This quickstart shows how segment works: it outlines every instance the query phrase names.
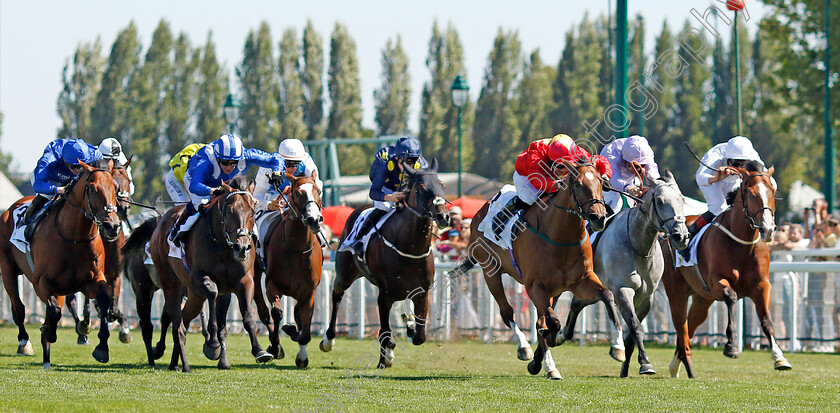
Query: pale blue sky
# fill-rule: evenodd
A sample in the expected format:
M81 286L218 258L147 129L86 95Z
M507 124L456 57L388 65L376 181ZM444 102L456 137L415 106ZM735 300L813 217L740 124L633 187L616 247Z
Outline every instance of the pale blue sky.
M409 57L412 88L410 128L416 131L421 87L429 77L425 61L432 23L436 19L444 26L451 21L458 29L466 54L467 73L473 101L477 98L490 49L498 28L517 30L526 53L539 47L545 63L556 65L563 47L564 33L588 12L592 17L607 12L608 1L581 2L569 1L427 0L414 2L361 0L343 1L235 1L202 0L171 1L149 0L138 2L80 0L72 1L21 1L1 0L0 5L0 110L4 115L0 148L13 154L20 170L31 171L46 144L55 137L60 121L55 110L63 66L78 44L100 38L106 55L117 33L133 19L138 26L143 46L147 47L154 29L161 18L167 19L174 31L187 33L194 44L203 44L209 30L213 31L219 58L229 70L239 62L246 35L263 20L269 22L276 45L284 28L293 27L300 32L309 17L323 38L326 50L335 21L344 23L356 41L359 59L365 127L374 127L373 91L379 84L381 50L388 39L400 34ZM681 27L693 8L704 11L713 1L630 0L630 17L640 12L646 17L649 45L666 17L672 29ZM762 3L748 1L751 32L764 12ZM104 137L88 137L89 143L96 144ZM691 26L701 27L695 19Z

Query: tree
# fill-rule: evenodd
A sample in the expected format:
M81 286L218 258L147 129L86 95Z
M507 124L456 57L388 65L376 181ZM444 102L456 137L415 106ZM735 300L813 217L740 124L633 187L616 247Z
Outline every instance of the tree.
M126 90L132 77L139 67L141 47L138 38L137 29L133 21L118 34L111 48L106 67L102 77L101 86L96 96L95 104L91 110L91 137L102 137L115 136L122 141L128 138L129 133L127 124L128 112L131 102ZM131 146L126 146L127 151ZM123 142L124 146L128 142Z
M280 133L278 100L279 96L279 83L276 66L276 61L273 55L273 44L269 27L267 22L262 22L257 32L250 31L245 43L242 62L235 70L241 86L242 96L242 105L240 109L241 125L239 132L247 145L265 150L277 147Z
M326 135L330 138L359 138L361 133L361 122L362 112L358 60L356 54L356 45L345 26L340 23L336 23L330 42L330 58L328 88L331 101ZM341 145L338 149L338 155L343 174L362 174L368 170L371 155L366 154L368 147L363 148L358 145Z
M307 128L304 119L304 108L306 104L300 76L301 71L299 45L294 29L286 29L279 45L280 55L278 69L280 80L280 100L279 105L280 109L281 139L306 139L308 134Z
M429 159L438 158L440 171L458 171L458 111L451 99L451 85L457 75L466 77L462 47L457 30L450 24L445 32L441 32L436 21L433 25L426 65L431 75L431 80L424 83L421 98L420 124L419 139L423 147L424 156ZM469 100L462 110L462 142L461 146L463 170L469 170L473 159L472 128L474 116L474 105Z
M215 44L212 39L212 31L207 35L207 41L201 50L199 71L197 79L198 87L198 98L196 109L197 134L195 139L199 142L209 142L217 138L225 131L226 123L223 114L222 105L228 91L228 75L226 70L220 66L216 56Z
M481 175L492 178L506 177L513 173L513 165L520 140L521 132L516 118L517 111L514 93L517 89L523 62L520 42L517 32L503 32L500 27L490 54L479 99L477 104L473 134L475 138L476 156L472 170Z
M516 94L518 99L517 112L516 116L521 130L521 137L516 146L519 149L527 147L532 141L550 136L552 131L548 116L552 109L552 81L555 75L552 68L543 64L540 55L539 49L532 52L524 70L523 76Z
M181 33L174 45L174 59L172 63L172 80L171 85L166 94L163 118L165 127L166 154L171 155L175 154L188 144L195 140L195 117L197 105L198 90L199 86L196 81L201 60L201 50L193 50L186 34Z
M641 83L643 87L646 87L646 82L644 78L644 71L648 64L644 51L645 35L645 26L644 19L640 13L631 24L633 35L628 44L629 49L628 58L628 87L637 81ZM629 130L629 136L636 135L645 135L647 123L644 117L645 112L629 111L632 119ZM638 91L631 95L627 95L629 99L638 99L638 102L642 102L645 96L636 95L642 93Z
M324 113L323 100L324 55L321 37L315 30L311 20L308 20L303 32L303 63L300 74L305 101L304 112L304 118L308 131L308 139L323 139L323 117Z
M410 76L408 72L408 58L402 46L401 37L397 35L396 43L389 39L382 53L382 84L374 93L374 98L376 102L376 113L375 118L377 125L377 131L379 135L388 135L402 133L407 130L408 112L411 97Z
M63 88L57 100L58 112L63 124L58 131L58 137L64 138L87 139L91 144L96 144L104 137L91 136L92 128L91 112L100 89L105 63L100 42L98 38L94 43L86 43L78 45L71 65L69 59L65 64L62 77Z
M674 112L676 103L674 94L675 84L675 77L672 73L680 67L679 59L675 56L676 41L666 22L663 22L662 30L655 40L655 62L652 62L645 74L646 86L648 91L651 95L653 101L657 102L657 109L646 122L647 128L647 138L657 156L657 161L662 161L667 138L673 126Z

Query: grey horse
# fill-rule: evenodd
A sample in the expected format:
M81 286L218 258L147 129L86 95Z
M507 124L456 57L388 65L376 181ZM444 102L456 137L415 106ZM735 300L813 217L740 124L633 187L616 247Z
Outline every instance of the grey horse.
M685 248L690 240L683 210L684 198L672 174L666 170L664 178L646 181L646 185L651 188L643 195L641 205L619 212L600 235L595 245L594 258L594 269L606 287L614 293L617 305L629 328L621 342L622 330L615 331L610 353L612 357L622 362L621 377L627 377L635 340L639 348L640 374L656 374L644 348L641 322L651 309L654 293L658 287L664 270L664 260L658 238L660 233L664 233L678 250ZM597 301L587 301L574 298L571 303L571 307L566 326L558 335L558 344L572 339L576 320L581 309Z

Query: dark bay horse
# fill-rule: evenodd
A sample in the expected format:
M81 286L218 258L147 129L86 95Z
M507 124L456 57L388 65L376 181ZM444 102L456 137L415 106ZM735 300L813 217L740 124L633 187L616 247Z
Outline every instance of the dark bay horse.
M539 344L527 370L532 374L540 373L543 358L548 379L562 379L548 348L557 345L558 332L562 334L560 322L554 311L555 298L565 291L570 291L577 297L588 300L598 298L605 303L609 317L615 324L617 312L612 292L605 288L593 269L592 250L585 226L587 219L595 230L604 229L606 214L602 193L602 179L591 162L582 158L573 163L564 161L569 172L567 177L555 184L561 187L527 210L523 217L529 230L522 229L513 242L513 249L511 253L484 237L478 226L488 213L489 203L484 206L473 219L468 253L471 258L463 262L455 271L466 271L477 263L481 265L488 288L498 304L503 321L516 333L518 344L518 359L525 360L530 358L530 345L514 320L514 312L506 297L501 277L502 273L507 273L515 280L524 285L529 297L536 307L538 316Z
M56 330L65 296L80 291L87 297L95 297L102 312L99 336L100 342L93 351L93 358L102 363L109 361L108 339L110 335L106 315L110 310L112 302L104 272L104 251L103 240L112 241L117 238L120 230L120 221L117 211L117 188L109 170L94 168L82 162L82 174L68 186L62 203L47 214L33 234L31 245L31 257L34 265L30 266L27 257L8 241L15 226L10 212L31 198L25 198L13 204L0 220L0 270L6 290L12 301L13 318L19 329L19 354L28 342L28 335L24 329L24 309L17 286L17 276L23 272L33 285L38 296L47 306L45 323L42 329L43 365L46 370L50 368L50 345L57 340Z
M282 358L283 351L279 341L280 322L283 316L281 299L285 295L293 297L297 302L294 311L294 320L296 324L286 324L282 329L291 339L299 344L299 351L295 360L296 367L303 368L308 367L307 345L311 340L311 321L313 314L315 299L315 291L321 280L323 260L323 253L316 235L323 221L320 191L315 184L315 180L308 177L297 177L285 174L290 183L288 187L289 207L288 211L284 212L282 220L267 232L263 241L265 254L265 273L257 273L255 300L260 318L269 331L270 344L268 351L276 358Z
M168 233L177 216L175 208L171 209L162 218L152 236L150 251L165 294L165 308L173 325L173 353L169 368L174 371L180 358L184 372L191 371L185 352L186 325L199 314L206 299L209 306L209 316L204 353L210 360L219 360L219 369L230 369L224 344L227 332L226 321L231 292L237 295L244 326L251 342L252 354L260 364L273 360L273 356L261 348L258 342L254 313L252 306L254 291L255 236L252 232L256 202L252 195L253 183L243 176L232 179L230 186L222 183L223 193L215 197L204 207L204 211L187 235L184 260L168 257ZM188 290L188 299L181 310L183 286Z
M136 298L136 309L143 339L147 354L149 366L155 366L155 361L163 356L165 349L165 338L168 327L171 323L167 311L162 311L160 319L161 327L160 340L153 348L152 341L154 332L151 316L151 307L154 292L161 288L161 282L154 265L145 264L146 255L145 250L146 243L150 241L153 233L161 218L152 217L134 229L122 249L123 257L123 268L126 279L130 282ZM173 207L178 213L184 206Z
M127 240L122 230L114 241L104 240L105 254L105 275L108 282L109 292L113 300L111 309L107 315L109 322L117 321L120 325L119 336L120 342L128 344L132 339L125 316L120 311L118 307L121 288L122 253L121 249ZM127 170L132 160L131 156L125 165L121 165L113 159L106 159L99 165L104 169L109 169L117 185L118 190L117 197L117 212L121 220L126 223L130 204L130 189L131 182ZM83 304L82 317L78 314L75 295L68 295L66 299L65 305L74 319L78 336L77 344L89 344L88 335L91 331L90 314L90 299L86 297Z
M673 252L668 249L667 243L663 243L666 261L663 281L669 300L672 318L677 334L677 347L670 368L671 377L675 377L679 374L680 362L684 363L689 378L694 378L690 340L697 329L707 318L709 308L714 301L725 301L728 311L727 343L723 353L730 357L738 357L734 334L734 318L735 304L739 298L750 297L754 304L763 330L769 341L775 370L788 370L792 367L785 358L774 337L774 328L769 313L771 290L769 279L770 254L767 242L771 241L774 228L775 190L770 179L774 171L772 167L766 172L749 171L739 168L741 184L734 194L730 194L731 206L713 221L698 245L698 263L696 267L673 268ZM691 307L687 305L691 296Z
M380 322L379 338L381 349L379 368L390 367L393 363L396 344L391 332L389 313L394 302L412 299L415 315L418 320L412 339L414 346L425 342L425 322L429 311L428 293L434 279L434 264L431 250L433 219L441 228L449 225L449 214L445 204L445 194L437 173L437 162L435 158L428 169L412 170L408 165L402 165L408 177L407 183L399 190L406 193L403 206L389 218L371 239L366 249L366 260L370 275L364 275L371 283L379 288L378 303ZM332 289L332 308L330 322L325 338L320 345L321 351L330 351L334 344L336 322L339 305L345 292L362 274L351 252L344 251L336 254L336 276ZM350 228L365 208L358 208L348 218L346 228ZM349 230L342 237L342 243Z

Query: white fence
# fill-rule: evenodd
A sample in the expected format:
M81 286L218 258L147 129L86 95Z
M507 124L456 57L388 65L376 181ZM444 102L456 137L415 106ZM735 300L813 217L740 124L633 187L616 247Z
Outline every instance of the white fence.
M840 256L840 249L788 251L771 262L771 282L773 286L771 313L776 329L776 336L782 347L789 351L811 350L832 351L840 342L840 283L835 273L840 273L840 262L803 261L809 257ZM444 275L456 265L450 261L436 264L437 273L431 292L431 306L427 329L430 338L443 341L460 338L483 340L487 342L510 340L510 331L502 322L495 302L485 285L480 270L470 271L465 278L450 279ZM365 279L358 281L346 292L340 308L337 329L339 334L357 338L374 337L380 328L376 297L378 290ZM654 301L654 308L643 323L648 339L663 342L673 342L674 331L664 289L660 286ZM610 323L601 303L584 309L577 326L575 335L581 343L608 339ZM521 284L504 275L506 293L514 309L517 322L530 337L535 337L534 321L536 313ZM740 300L736 313L741 344L755 348L765 342L753 304L747 300ZM725 305L719 301L711 307L707 321L699 328L695 338L696 342L715 346L724 344L727 314ZM317 292L312 331L322 335L327 326L331 299L329 289L332 285L334 264L328 260L324 266L323 278ZM28 281L20 276L19 282L30 323L42 323L44 307L36 297ZM137 322L132 287L124 280L119 307L127 316L133 329ZM396 303L391 312L390 323L396 334L404 334L404 324L401 315L410 311L406 303ZM571 294L564 293L554 308L565 326ZM10 304L5 294L0 294L0 322L11 322ZM229 315L233 331L241 329L235 298ZM163 301L160 293L156 293L153 305L153 318L158 321ZM284 314L292 314L293 299L285 298ZM73 320L65 318L67 324Z

